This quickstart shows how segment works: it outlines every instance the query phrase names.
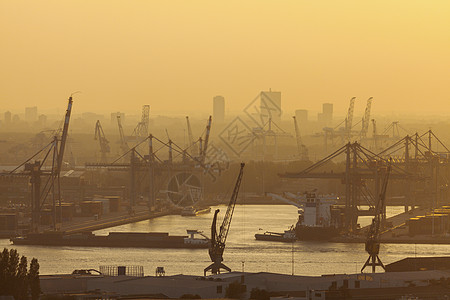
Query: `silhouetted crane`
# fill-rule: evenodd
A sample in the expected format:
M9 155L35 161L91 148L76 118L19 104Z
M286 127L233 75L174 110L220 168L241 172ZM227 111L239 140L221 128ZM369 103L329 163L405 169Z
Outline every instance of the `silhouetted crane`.
M100 162L102 163L106 163L107 161L107 155L110 151L109 141L106 138L103 129L101 125L100 120L97 120L95 128L95 135L94 139L99 141L101 156L101 158Z
M391 170L391 161L389 161L385 175L382 185L381 191L378 197L375 214L369 229L367 239L365 245L365 249L369 256L361 270L361 273L368 266L372 266L372 272L375 273L377 265L385 269L385 267L378 256L380 248L380 230L385 203L386 193L389 177Z
M296 116L293 116L294 123L295 129L296 137L298 152L300 159L304 160L308 160L308 150L302 141L300 132L296 118Z
M222 263L223 259L223 253L225 248L225 244L229 230L230 225L239 191L240 186L242 179L243 173L243 169L246 163L241 163L240 167L240 171L230 200L228 206L225 216L218 232L217 231L216 222L217 224L217 216L220 210L218 208L215 212L212 223L211 230L211 242L209 250L209 255L212 261L211 265L204 269L204 276L210 269L213 274L219 274L221 269L225 269L230 273L231 269Z
M360 135L361 135L361 138L365 138L367 135L368 130L369 126L370 119L371 107L373 97L370 97L367 101L367 103L364 116L362 120L362 127Z
M120 145L122 153L122 154L125 153L130 150L130 149L128 145L126 140L121 122L121 120L120 115L117 115L117 120L119 132L120 140Z

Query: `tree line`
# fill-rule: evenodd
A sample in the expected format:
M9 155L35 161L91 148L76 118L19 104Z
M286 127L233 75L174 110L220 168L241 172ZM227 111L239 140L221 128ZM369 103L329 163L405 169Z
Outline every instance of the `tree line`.
M0 295L14 296L15 300L30 299L35 300L39 298L40 292L39 269L39 264L36 258L32 259L28 269L27 257L23 256L19 257L17 250L4 248L4 249L0 254Z

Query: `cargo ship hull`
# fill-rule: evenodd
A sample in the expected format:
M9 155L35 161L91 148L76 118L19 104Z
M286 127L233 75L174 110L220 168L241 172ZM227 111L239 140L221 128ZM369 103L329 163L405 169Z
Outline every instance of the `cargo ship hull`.
M311 226L307 226L297 225L295 229L295 232L298 240L308 241L309 240L323 241L330 240L335 237L339 235L339 230L335 227L327 227Z
M131 233L113 232L106 236L97 236L93 234L66 235L55 233L32 234L26 237L20 237L11 239L14 245L31 245L54 246L66 246L89 247L112 247L147 248L209 248L209 243L205 240L197 239L196 243L189 242L188 236L170 236L166 233Z

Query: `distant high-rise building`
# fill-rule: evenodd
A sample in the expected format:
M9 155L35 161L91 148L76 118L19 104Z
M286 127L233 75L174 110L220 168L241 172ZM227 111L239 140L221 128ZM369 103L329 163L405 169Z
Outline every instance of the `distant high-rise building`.
M17 123L21 120L20 119L19 115L15 114L16 115L13 115L12 119L12 123Z
M213 122L222 123L224 122L225 116L225 100L223 96L215 96L213 99Z
M38 121L39 126L44 127L46 126L47 120L47 116L43 114L41 114L40 116L39 114Z
M33 122L37 121L38 115L38 110L37 106L33 106L35 107L26 107L25 110L25 120L28 122Z
M295 114L297 122L301 123L305 123L308 122L308 110L300 109L295 111Z
M260 111L262 115L266 115L271 118L274 122L279 124L281 120L281 112L282 114L281 105L281 92L276 92L269 89L269 91L263 91L261 92L261 96Z
M319 122L323 122L328 124L332 122L333 116L333 104L331 103L324 103L323 106L322 111L323 112L318 114L318 120Z
M10 111L6 111L4 114L4 121L5 125L9 125L10 124L12 119L12 115Z
M125 113L117 112L113 112L115 113L111 113L111 125L113 126L117 125L117 116L120 116L121 122L123 124L124 124L125 118Z

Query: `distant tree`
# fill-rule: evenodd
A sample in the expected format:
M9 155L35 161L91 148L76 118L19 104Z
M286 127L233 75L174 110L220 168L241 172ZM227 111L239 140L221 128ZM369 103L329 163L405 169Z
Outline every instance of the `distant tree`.
M33 300L38 299L40 294L39 265L37 259L33 258L31 262L29 271L27 273L27 259L24 255L19 259L19 255L16 249L9 250L5 248L0 254L0 295L14 296L15 300L25 300L29 299L29 295L31 294Z
M0 254L0 295L7 295L7 288L8 284L7 279L7 273L9 262L9 250L5 248L4 249Z
M16 283L14 296L16 300L23 300L28 299L28 294L29 287L27 275L27 258L24 256L22 256L19 263L16 276Z
M16 287L16 275L19 263L19 256L16 249L13 249L9 250L9 259L6 272L6 281L8 285L6 288L6 294L9 295L13 295L15 291Z
M32 300L37 300L39 297L41 290L40 291L39 271L39 264L37 259L33 258L30 264L30 268L28 274L28 281L30 288L31 296Z

